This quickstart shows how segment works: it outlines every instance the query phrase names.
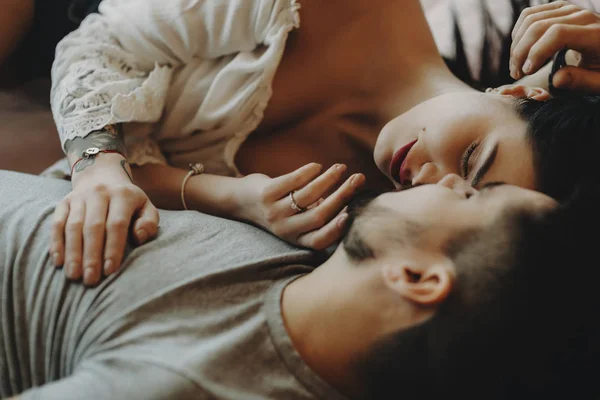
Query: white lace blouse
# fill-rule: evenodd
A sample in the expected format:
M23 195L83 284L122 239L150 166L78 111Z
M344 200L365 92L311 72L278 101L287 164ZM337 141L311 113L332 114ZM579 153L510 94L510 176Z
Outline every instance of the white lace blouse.
M131 164L162 163L185 167L191 162L202 162L208 172L221 175L240 175L233 161L241 144L260 122L271 95L271 84L283 53L288 33L299 26L298 4L293 0L104 0L99 7L100 14L94 14L85 19L79 29L71 33L59 43L52 71L51 105L63 147L67 140L84 136L109 124L123 123L129 160Z

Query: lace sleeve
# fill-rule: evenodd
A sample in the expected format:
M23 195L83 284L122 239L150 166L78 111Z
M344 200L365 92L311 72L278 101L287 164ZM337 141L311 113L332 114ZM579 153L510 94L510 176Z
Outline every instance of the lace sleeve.
M131 122L157 122L163 114L173 71L193 60L217 59L222 56L255 49L265 41L270 28L283 9L300 7L293 0L103 0L99 8L99 14L92 14L85 19L79 29L66 36L58 45L52 71L51 105L63 147L67 140L83 136L108 124Z
M51 102L53 114L63 147L66 141L78 137L84 136L109 124L135 121L140 122L154 122L160 119L172 73L170 66L157 64L151 68L144 68L137 63L134 55L122 48L116 36L112 34L106 21L100 15L92 15L84 21L79 29L69 35L59 43L52 71L52 81Z

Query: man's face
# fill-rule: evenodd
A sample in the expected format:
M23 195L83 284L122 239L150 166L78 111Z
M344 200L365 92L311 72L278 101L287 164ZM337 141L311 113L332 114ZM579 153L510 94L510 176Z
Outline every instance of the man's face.
M498 221L510 211L520 209L534 213L556 206L556 201L541 193L505 184L488 184L479 190L473 188L467 184L458 175L448 175L437 184L421 186L399 192L393 192L380 195L366 209L392 210L379 215L388 215L375 223L365 223L361 234L378 255L391 254L401 247L401 251L405 253L408 248L416 246L433 254L442 254L445 245L454 237L465 231L485 229ZM388 240L392 233L395 239Z

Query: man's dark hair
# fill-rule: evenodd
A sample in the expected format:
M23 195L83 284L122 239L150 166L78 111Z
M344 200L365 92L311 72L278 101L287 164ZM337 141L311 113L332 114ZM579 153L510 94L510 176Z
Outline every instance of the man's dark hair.
M566 199L581 182L600 182L599 150L600 146L600 96L574 95L556 97L546 101L538 101L530 99L520 100L517 106L517 110L520 115L528 124L527 136L532 148L537 189L560 201Z
M553 209L542 212L511 210L497 223L476 235L468 235L463 243L454 242L449 255L454 260L457 270L456 287L430 320L382 339L357 364L358 371L365 380L367 399L431 399L448 398L475 399L598 399L600 395L595 376L600 369L598 309L600 304L598 290L600 271L597 265L597 237L594 233L600 225L600 188L596 186L579 191L565 203Z

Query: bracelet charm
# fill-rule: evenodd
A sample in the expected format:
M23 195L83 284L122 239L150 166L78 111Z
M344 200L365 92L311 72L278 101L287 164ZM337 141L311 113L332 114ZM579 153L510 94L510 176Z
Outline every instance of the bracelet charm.
M90 147L83 152L82 157L83 158L87 159L100 153L100 149L96 147Z

